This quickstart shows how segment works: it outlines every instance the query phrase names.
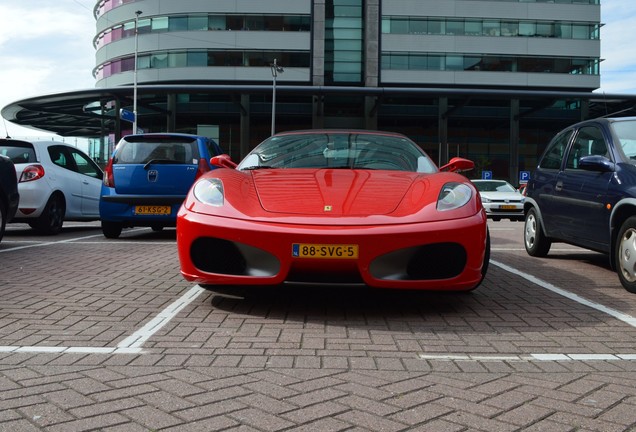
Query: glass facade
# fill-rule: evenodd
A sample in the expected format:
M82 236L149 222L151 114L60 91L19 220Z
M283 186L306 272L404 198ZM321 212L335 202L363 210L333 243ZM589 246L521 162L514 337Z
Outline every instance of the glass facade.
M363 12L364 4L363 0L327 0L325 6L326 21L325 26L325 83L335 85L344 85L361 84L363 80L364 50L364 25Z
M465 36L523 37L539 37L569 39L600 40L600 24L557 21L525 20L462 19L458 18L444 18L438 17L430 18L396 17L386 16L382 18L382 34L444 35Z
M310 54L305 52L259 51L199 50L190 50L186 51L156 51L151 54L138 55L138 70L150 69L225 66L236 67L269 67L276 58L279 64L283 64L287 67L297 67L308 68L310 64ZM119 73L134 71L134 56L129 56L104 63L94 70L94 77L99 80Z
M294 31L309 32L311 28L311 17L301 15L274 15L266 17L262 15L246 15L200 14L198 15L166 16L158 16L150 18L140 18L138 24L139 34L192 31ZM94 46L98 49L112 42L131 37L135 35L135 21L131 20L122 24L116 25L101 33L95 39Z
M480 71L570 74L579 75L598 75L600 59L594 58L542 57L520 56L504 56L452 53L382 53L382 70L415 70L438 71Z

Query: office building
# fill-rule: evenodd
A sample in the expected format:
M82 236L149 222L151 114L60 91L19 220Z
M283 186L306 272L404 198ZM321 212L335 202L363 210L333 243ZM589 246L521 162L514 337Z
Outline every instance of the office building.
M565 125L635 103L627 98L613 98L611 107L592 92L600 86L600 45L601 29L599 0L179 0L100 0L95 7L96 89L71 93L57 106L77 128L71 131L57 125L59 134L111 137L111 142L131 130L131 124L119 118L120 109L138 111L137 126L144 131L173 131L204 134L215 138L237 160L274 130L334 127L392 130L407 134L442 164L455 155L472 158L481 169L516 182L520 171L531 170L550 136ZM21 119L27 124L31 110L16 105L12 122ZM76 113L81 104L83 120Z

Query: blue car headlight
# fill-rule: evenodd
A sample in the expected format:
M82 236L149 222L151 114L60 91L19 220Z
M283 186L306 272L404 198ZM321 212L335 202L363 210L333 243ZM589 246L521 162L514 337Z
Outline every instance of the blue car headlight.
M444 211L453 210L462 207L470 201L472 197L472 189L468 186L462 183L447 183L442 188L438 197L437 204L437 211Z
M202 203L217 207L223 206L224 202L224 193L222 181L220 179L212 178L207 179L203 179L197 182L193 189L193 194L196 199Z

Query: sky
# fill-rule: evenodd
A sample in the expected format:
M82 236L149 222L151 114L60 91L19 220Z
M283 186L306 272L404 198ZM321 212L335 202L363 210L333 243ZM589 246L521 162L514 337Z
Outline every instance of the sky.
M0 109L13 102L30 97L53 93L93 88L95 83L92 73L95 63L95 53L92 42L95 31L95 22L92 13L96 0L0 0ZM601 30L601 87L597 92L608 94L636 94L636 44L632 38L636 27L636 3L632 0L601 0L601 21L605 24ZM3 120L0 124L0 136L26 139L44 136L52 137L49 133L23 128Z

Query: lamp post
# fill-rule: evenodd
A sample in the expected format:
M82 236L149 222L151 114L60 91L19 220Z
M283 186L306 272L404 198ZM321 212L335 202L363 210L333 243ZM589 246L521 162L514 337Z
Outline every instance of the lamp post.
M133 112L134 116L133 121L133 134L137 134L137 91L138 55L138 27L139 17L143 11L137 10L135 13L135 44L134 59L134 63L133 100Z
M283 73L285 69L281 66L277 65L277 60L275 57L274 63L270 65L273 79L272 96L272 107L271 130L271 135L274 135L275 131L275 119L276 97L276 79L279 73Z

